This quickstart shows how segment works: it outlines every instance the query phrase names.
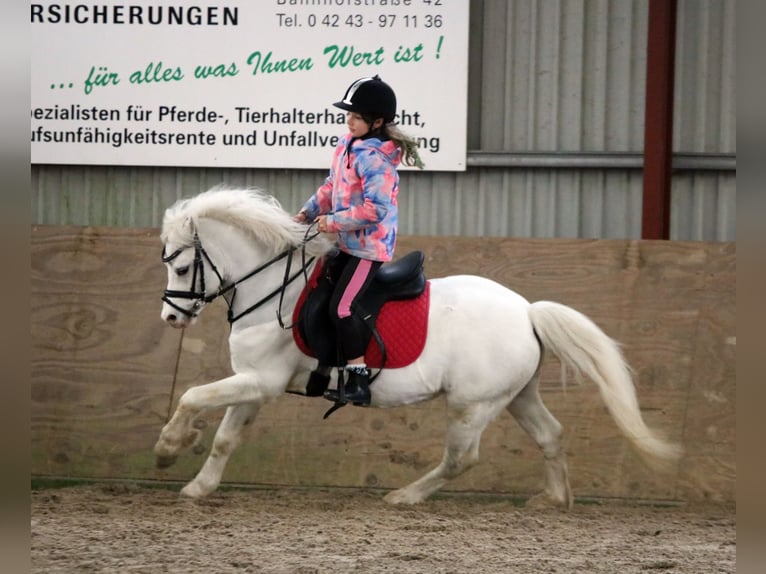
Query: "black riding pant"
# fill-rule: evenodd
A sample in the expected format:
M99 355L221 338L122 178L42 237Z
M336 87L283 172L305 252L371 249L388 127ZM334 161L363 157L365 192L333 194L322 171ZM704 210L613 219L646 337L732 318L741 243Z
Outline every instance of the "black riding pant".
M330 315L335 324L342 356L345 361L359 357L364 355L366 349L363 340L363 335L359 330L352 316L357 302L367 289L382 262L363 259L340 251L337 256L328 262L328 275L334 286L329 308Z

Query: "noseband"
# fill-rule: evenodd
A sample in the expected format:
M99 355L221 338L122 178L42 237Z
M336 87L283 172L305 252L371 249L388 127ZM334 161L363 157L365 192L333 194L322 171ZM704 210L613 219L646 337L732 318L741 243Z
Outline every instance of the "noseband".
M306 271L315 258L305 259L305 240L304 244L304 254L302 267L291 276L289 275L293 253L297 247L292 247L282 252L236 281L225 285L223 278L203 247L196 231L192 242L195 252L194 258L191 287L189 291L171 290L166 289L161 300L190 318L197 317L203 305L210 302L232 290L234 294L227 300L228 308L228 322L232 323L253 311L280 293L284 295L285 288L302 274L306 275ZM254 276L285 257L288 258L284 279L281 285L254 304L235 316L232 309L236 293L236 286L246 280ZM207 261L219 281L219 289L214 293L206 294L205 284L203 258ZM175 259L186 247L179 248L168 256L163 245L162 258L163 263L167 263ZM191 310L182 308L170 299L175 298L194 300ZM197 278L199 278L199 290L196 290Z

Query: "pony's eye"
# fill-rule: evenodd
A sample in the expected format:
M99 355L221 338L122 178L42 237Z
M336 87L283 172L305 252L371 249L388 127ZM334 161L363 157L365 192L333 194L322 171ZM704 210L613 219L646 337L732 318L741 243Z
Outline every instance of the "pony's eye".
M187 274L189 270L189 266L187 265L188 266L181 267L176 270L176 274L179 276L183 276Z

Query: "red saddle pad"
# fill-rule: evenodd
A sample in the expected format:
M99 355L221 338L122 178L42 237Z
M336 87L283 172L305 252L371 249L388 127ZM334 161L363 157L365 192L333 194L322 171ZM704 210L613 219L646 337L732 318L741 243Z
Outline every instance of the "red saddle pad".
M383 306L376 322L376 327L385 345L387 356L385 368L400 368L409 365L419 357L425 345L427 333L430 298L430 281L427 281L423 293L414 299L390 301ZM365 356L365 361L368 366L374 368L383 368L381 351L374 336L370 340ZM296 344L305 355L315 357L302 338L297 328L292 328L293 336ZM305 289L300 297L293 314L294 320L298 318L301 306L305 300Z

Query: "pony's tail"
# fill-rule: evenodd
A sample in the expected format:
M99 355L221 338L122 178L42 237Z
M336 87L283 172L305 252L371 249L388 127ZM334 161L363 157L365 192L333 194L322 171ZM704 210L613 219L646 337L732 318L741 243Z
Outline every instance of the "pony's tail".
M530 306L529 317L544 347L552 351L562 363L579 375L584 374L595 382L608 409L619 428L637 449L647 463L655 467L667 467L681 456L682 451L680 447L661 438L647 427L641 415L630 370L617 343L605 334L596 324L583 314L567 306L547 301L537 301Z

